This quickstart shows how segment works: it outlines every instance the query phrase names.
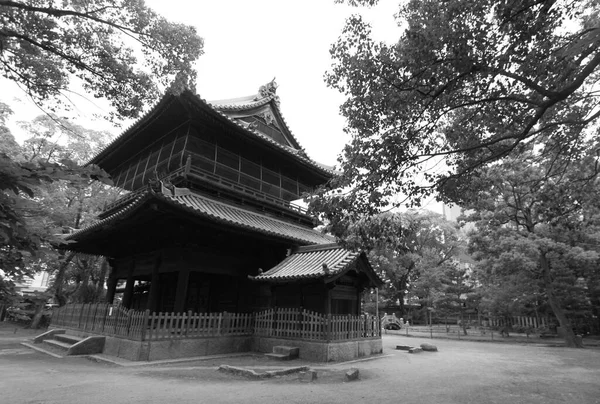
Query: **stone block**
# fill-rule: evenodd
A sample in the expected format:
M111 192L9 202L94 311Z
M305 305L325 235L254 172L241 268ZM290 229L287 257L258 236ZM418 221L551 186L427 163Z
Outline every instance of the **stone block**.
M402 345L397 345L396 348L396 350L404 350L408 351L413 348L412 346Z
M438 349L435 345L427 343L424 343L420 345L420 347L423 351L427 351L434 352L438 351Z
M346 372L345 375L345 380L347 381L351 381L358 380L359 376L359 369L357 368L352 368Z
M410 349L409 348L408 353L414 354L415 353L419 353L423 351L421 348L418 347L414 347Z
M67 330L61 329L53 329L47 331L40 335L35 337L33 341L35 342L33 343L40 343L44 341L46 339L52 339L55 335L60 334L65 334Z
M90 336L71 346L67 351L67 355L86 355L93 354L102 353L105 343L105 336Z
M314 370L309 370L307 371L299 372L299 378L300 382L311 382L317 379L317 372Z

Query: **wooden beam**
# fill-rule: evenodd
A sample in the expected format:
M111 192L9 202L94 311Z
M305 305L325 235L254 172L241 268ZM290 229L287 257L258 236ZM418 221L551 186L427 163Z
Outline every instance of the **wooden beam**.
M162 253L158 253L156 257L151 277L151 281L150 288L148 296L147 305L146 309L152 312L157 311L159 292L159 287L160 283L159 276L159 271L162 261Z
M176 293L176 298L174 306L174 312L182 312L185 310L185 306L187 295L189 276L189 272L190 274L189 268L179 270L178 277Z
M129 309L131 305L132 301L134 284L135 284L135 280L133 275L135 266L135 261L132 261L129 270L127 278L125 290L123 298L123 306Z

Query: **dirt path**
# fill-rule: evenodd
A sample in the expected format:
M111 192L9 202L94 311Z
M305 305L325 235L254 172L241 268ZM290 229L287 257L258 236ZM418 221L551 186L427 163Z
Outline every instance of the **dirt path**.
M175 366L124 368L79 358L56 359L36 352L29 352L13 342L4 344L0 334L0 403L31 404L51 403L72 404L140 403L150 404L157 403L343 403L353 402L458 403L600 403L600 350L592 349L578 350L563 348L440 340L434 342L441 350L436 353L411 354L393 349L399 344L416 345L429 340L388 335L384 337L385 358L349 364L314 364L320 378L314 383L301 383L293 376L257 381L250 381L216 372L214 363L185 363ZM361 374L361 381L343 383L343 373L352 366L359 367ZM248 366L267 366L261 358L254 362L246 360Z

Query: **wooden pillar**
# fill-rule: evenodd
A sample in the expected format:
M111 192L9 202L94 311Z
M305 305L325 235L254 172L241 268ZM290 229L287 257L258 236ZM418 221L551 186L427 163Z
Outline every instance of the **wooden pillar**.
M153 313L158 310L159 284L160 284L159 275L159 271L162 260L162 256L160 254L156 257L151 277L151 282L148 296L147 305L146 309Z
M325 284L326 291L325 308L325 314L330 315L331 313L331 294L332 288L335 286L332 284Z
M187 295L189 275L189 269L184 269L179 271L178 276L177 286L176 293L176 298L174 308L174 312L182 312L185 310L185 306Z
M135 265L135 261L132 261L128 273L125 290L122 303L124 307L129 309L131 305L132 301L134 284L135 284L135 280L133 276Z
M113 267L107 281L107 286L106 303L111 304L113 304L115 294L118 281L118 279L116 276L116 271L114 267Z

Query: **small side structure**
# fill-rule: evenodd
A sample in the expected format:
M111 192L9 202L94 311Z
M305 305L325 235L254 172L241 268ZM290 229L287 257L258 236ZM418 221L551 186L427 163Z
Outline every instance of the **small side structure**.
M104 352L138 361L255 350L267 352L282 340L300 347L300 357L323 361L348 359L382 351L379 321L360 312L361 292L383 284L362 253L343 250L331 237L314 230L315 220L298 202L306 192L336 176L335 170L309 159L281 115L275 82L262 86L256 95L209 103L189 91L165 95L157 105L90 161L110 174L116 186L129 192L104 209L97 221L66 236L66 250L107 257L111 266L106 305L69 305L54 312L51 326L79 333L108 335Z

